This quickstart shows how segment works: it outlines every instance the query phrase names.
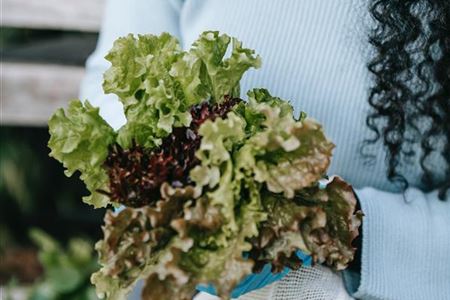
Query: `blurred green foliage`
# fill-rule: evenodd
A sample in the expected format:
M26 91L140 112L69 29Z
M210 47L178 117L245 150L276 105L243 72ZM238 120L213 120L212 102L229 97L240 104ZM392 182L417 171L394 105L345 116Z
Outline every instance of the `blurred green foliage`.
M37 227L41 228L62 242L66 242L70 237L85 234L95 241L101 237L101 227L104 210L96 210L80 201L87 192L82 182L75 175L72 179L65 177L62 166L55 160L48 156L49 150L46 146L49 136L46 128L0 127L0 134L0 255L4 248L12 246L28 246L32 244L28 236L28 231L32 228Z
M95 210L81 201L82 196L88 195L84 185L76 176L69 178L65 177L63 168L58 162L48 156L49 151L47 144L49 137L47 128L2 126L0 128L0 284L10 283L11 290L17 287L23 291L23 285L39 275L30 271L30 259L37 265L35 247L39 246L39 259L44 269L44 274L32 289L31 299L96 299L93 288L89 281L90 274L97 268L90 241L101 238L101 225L103 221L104 210ZM3 61L14 61L36 63L65 64L82 66L90 53L94 50L98 34L72 31L44 30L2 27L0 38L0 55ZM34 230L29 234L31 228L40 228L45 231ZM72 238L83 235L84 239ZM9 263L4 259L8 255ZM30 276L22 276L24 272Z
M30 292L29 300L82 300L97 299L94 287L90 282L90 277L93 272L98 269L97 261L92 244L85 239L75 238L70 239L65 249L55 240L43 231L37 229L33 229L30 234L31 238L39 249L39 260L43 266L44 272L43 277L36 282Z
M15 201L20 208L24 213L28 213L35 207L31 193L39 188L39 176L42 171L43 164L39 163L37 155L29 146L27 141L11 134L13 133L3 129L1 133L2 145L0 153L0 176L2 179L0 182L0 194Z

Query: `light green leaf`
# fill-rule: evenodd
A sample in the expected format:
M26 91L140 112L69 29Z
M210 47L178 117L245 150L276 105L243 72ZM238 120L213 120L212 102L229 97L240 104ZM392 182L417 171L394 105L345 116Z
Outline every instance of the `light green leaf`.
M245 126L245 120L241 117L234 113L229 112L226 119L217 118L214 122L209 120L202 124L199 130L199 133L202 137L200 148L195 155L201 160L201 165L194 168L190 173L192 180L201 186L209 185L210 189L214 187L219 183L219 170L222 164L225 163L231 159L231 152L234 146L244 142L245 134L244 130Z
M58 109L54 114L49 121L49 126L50 138L48 145L51 150L50 155L62 163L66 169L65 174L71 177L77 170L81 173L80 177L92 194L82 199L87 203L97 207L105 207L109 202L109 198L97 192L98 189L108 191L108 177L105 170L102 166L108 154L108 146L114 142L116 135L112 128L100 117L98 108L94 108L87 100L84 105L78 99L70 102L66 112L62 109Z
M188 52L183 52L176 38L166 33L159 36L149 35L127 36L116 40L112 49L106 57L112 65L105 73L103 86L106 93L115 93L123 104L127 123L119 132L119 144L125 148L130 146L133 139L139 144L150 148L159 145L161 138L166 136L171 132L173 127L187 126L191 123L190 107L212 97L213 101L220 102L225 95L239 96L239 81L245 71L252 67L258 68L260 64L260 58L254 55L254 50L243 48L240 42L225 35L220 35L216 32L206 32L194 43L192 49ZM224 57L231 42L231 54L229 58Z
M115 93L123 104L127 121L126 126L121 129L119 135L119 143L125 148L130 146L134 138L138 144L148 147L153 147L159 143L159 139L170 133L173 126L184 126L189 124L191 120L184 94L180 84L168 73L177 60L181 59L182 53L179 43L176 38L164 32L161 36L149 35L140 35L136 37L131 34L115 41L114 46L106 57L113 65L105 72L103 87L106 93Z
M239 82L243 74L250 68L259 68L261 64L260 57L254 55L254 50L243 48L241 42L224 34L220 36L218 31L208 31L201 34L199 39L192 45L191 53L202 61L204 68L201 69L201 81L207 84L208 89L214 101L220 102L224 95L229 95L233 97L239 96ZM227 51L231 52L230 56L226 58ZM231 49L229 47L231 41Z
M273 98L266 90L255 90L249 93L249 102L245 109L236 111L244 116L251 127L245 128L251 135L236 155L237 169L249 176L253 176L256 181L267 185L268 190L275 193L283 193L285 197L292 198L297 190L308 187L321 178L326 171L330 162L332 150L334 146L325 136L320 125L312 119L295 120L292 107L286 102L278 98Z

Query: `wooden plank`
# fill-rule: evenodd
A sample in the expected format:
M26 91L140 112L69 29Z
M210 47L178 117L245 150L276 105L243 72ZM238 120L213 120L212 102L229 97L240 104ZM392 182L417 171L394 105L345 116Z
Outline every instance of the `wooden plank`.
M98 31L100 26L102 13L105 0L2 0L2 26L16 27L21 28L54 29L78 30L83 31Z
M0 121L2 125L16 125L45 126L52 113L59 107L65 107L70 99L77 98L79 87L84 71L82 67L37 64L11 63L0 63L1 99L1 119Z
M80 35L74 34L63 35L59 37L47 38L40 40L33 40L29 42L9 45L0 52L4 61L12 61L40 63L44 62L47 63L71 65L76 65L81 66L85 64L87 58L95 49L97 41L97 34L90 34L84 33Z

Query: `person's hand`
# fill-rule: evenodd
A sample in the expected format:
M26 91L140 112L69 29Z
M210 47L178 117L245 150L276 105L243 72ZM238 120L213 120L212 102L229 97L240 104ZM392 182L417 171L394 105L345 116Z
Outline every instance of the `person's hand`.
M289 273L290 269L286 267L282 272L274 274L271 271L271 264L266 264L261 272L257 273L251 274L244 278L232 292L231 295L232 298L237 298L247 293L264 287L270 284L283 278L287 274ZM216 291L213 285L197 285L197 290L208 293L212 295L216 295ZM295 252L299 258L303 261L303 266L311 266L312 260L310 256L306 255L300 251Z

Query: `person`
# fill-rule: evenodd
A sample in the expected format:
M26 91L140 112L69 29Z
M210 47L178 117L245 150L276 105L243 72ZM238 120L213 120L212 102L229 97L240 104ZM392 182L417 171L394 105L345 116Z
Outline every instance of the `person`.
M450 203L449 199L450 175L450 0L346 0L336 1L314 0L226 0L108 0L96 50L87 61L85 77L80 92L82 99L87 99L100 108L101 115L117 129L125 122L121 106L114 96L104 95L101 88L102 74L109 66L104 57L115 39L129 33L140 34L168 32L178 37L185 49L205 30L217 30L237 38L262 56L262 69L248 72L241 81L241 91L256 87L268 88L272 94L291 101L297 113L303 111L323 124L326 134L336 145L329 173L340 175L354 186L363 214L361 245L358 249L359 259L344 273L334 273L322 265L293 271L273 284L240 297L248 299L348 299L352 297L363 299L450 299ZM256 278L248 290L261 286Z

